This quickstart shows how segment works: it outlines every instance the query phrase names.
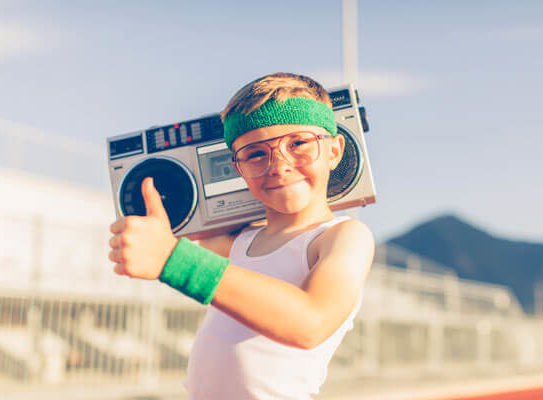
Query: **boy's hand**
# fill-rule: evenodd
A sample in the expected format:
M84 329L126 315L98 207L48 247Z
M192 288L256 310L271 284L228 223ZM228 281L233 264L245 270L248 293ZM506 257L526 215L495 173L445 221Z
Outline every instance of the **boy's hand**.
M163 268L171 253L177 244L177 240L171 230L170 222L159 193L154 186L152 178L148 177L142 181L142 193L146 209L146 216L130 216L121 218L110 226L110 231L115 235L110 239L109 244L112 250L109 254L109 259L116 263L114 270L117 274L132 277L151 280L156 279L161 275Z

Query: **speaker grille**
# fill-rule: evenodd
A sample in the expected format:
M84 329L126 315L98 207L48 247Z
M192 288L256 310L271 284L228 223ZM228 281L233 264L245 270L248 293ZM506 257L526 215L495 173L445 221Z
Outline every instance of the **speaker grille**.
M141 184L145 177L153 177L154 184L161 196L166 211L170 220L171 227L174 232L186 225L194 212L197 202L197 187L190 171L183 165L173 160L161 158L151 158L135 166L126 176L121 185L119 195L120 209L124 215L137 215L142 216L146 215L145 205L141 192Z
M343 197L350 192L354 186L358 183L363 169L363 159L360 146L351 133L346 129L338 125L338 134L341 134L345 139L345 147L342 159L338 165L331 173L328 185L327 196L329 202L337 200Z

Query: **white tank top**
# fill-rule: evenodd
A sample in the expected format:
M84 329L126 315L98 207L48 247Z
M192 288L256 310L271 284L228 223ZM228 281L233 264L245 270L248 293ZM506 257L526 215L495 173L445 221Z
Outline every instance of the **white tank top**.
M324 342L312 349L302 349L281 344L270 339L245 326L213 306L209 307L207 313L197 334L192 348L188 366L188 374L184 383L189 394L189 400L256 400L274 400L281 399L304 400L311 399L311 394L317 394L327 375L327 367L332 356L345 334L353 325L352 321L360 307L362 295L351 313L337 330ZM232 264L286 281L299 287L309 272L307 256L307 247L314 238L333 225L349 218L338 217L292 239L268 255L251 257L246 254L256 234L263 228L245 232L239 235L234 242L230 254L230 259Z

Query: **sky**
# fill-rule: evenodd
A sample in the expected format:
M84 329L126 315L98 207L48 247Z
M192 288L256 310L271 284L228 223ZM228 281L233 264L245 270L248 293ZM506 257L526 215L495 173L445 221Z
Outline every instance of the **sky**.
M282 71L306 74L328 87L342 83L342 25L341 1L322 0L232 1L28 1L0 0L0 166L17 167L109 190L105 142L107 137L220 111L232 94L246 83L267 73ZM542 99L543 87L543 1L480 0L439 2L429 0L399 1L358 1L358 86L371 128L366 138L378 201L357 212L381 242L439 214L454 214L495 235L520 240L543 242L543 131Z

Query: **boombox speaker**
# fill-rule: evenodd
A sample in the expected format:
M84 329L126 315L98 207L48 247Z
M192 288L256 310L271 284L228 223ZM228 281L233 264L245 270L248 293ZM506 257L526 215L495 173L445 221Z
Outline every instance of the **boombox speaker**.
M223 127L218 113L202 118L170 124L108 138L108 162L114 201L117 217L132 215L145 215L145 207L141 191L141 183L145 177L152 176L170 219L172 231L178 236L191 234L192 238L200 238L235 230L244 224L265 218L264 206L250 194L244 181L233 168L230 151L223 141ZM328 201L332 210L336 211L369 204L375 202L375 190L363 133L369 131L364 108L359 106L358 93L352 85L345 86L329 90L339 133L345 137L345 149L341 162L331 173L328 188Z

